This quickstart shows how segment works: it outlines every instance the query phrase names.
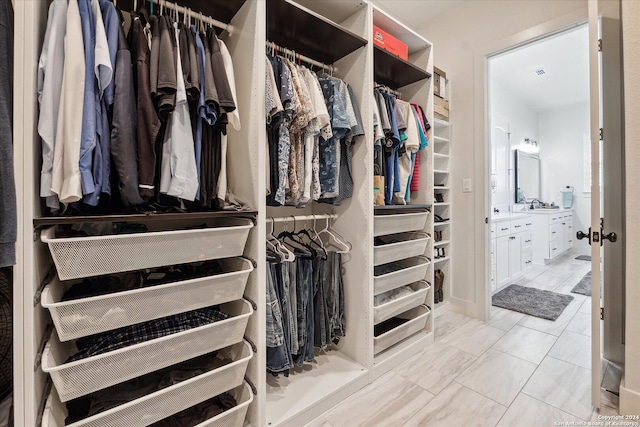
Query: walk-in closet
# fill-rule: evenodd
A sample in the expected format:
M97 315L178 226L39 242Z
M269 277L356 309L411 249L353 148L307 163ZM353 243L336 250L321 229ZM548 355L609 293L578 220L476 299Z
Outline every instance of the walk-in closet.
M300 426L308 422L433 343L438 294L434 280L434 154L444 123L433 120L433 46L428 40L365 0L259 0L209 1L187 0L55 0L47 2L16 2L15 20L26 36L16 43L15 90L15 154L18 188L18 264L12 282L22 290L14 302L16 329L25 331L15 343L15 425L77 426L168 425L229 426ZM101 62L109 59L95 53L90 73L74 71L93 87L98 123L95 133L112 137L110 149L99 137L92 152L80 151L80 175L94 180L73 182L75 193L49 183L44 165L51 155L54 173L58 161L76 167L75 149L58 154L61 131L79 135L84 112L66 100L57 132L43 133L42 106L56 104L42 89L52 73L42 73L43 50L55 36L58 49L72 49L49 22L73 15L66 23L80 35L91 11L96 32L109 35L105 10L121 29L116 58L132 66L113 71L129 70L130 93L116 85L116 105L102 98ZM399 55L374 43L378 31L397 39L407 50ZM175 52L168 69L157 49ZM66 70L83 62L67 55L62 66ZM140 90L146 79L150 79L150 94Z

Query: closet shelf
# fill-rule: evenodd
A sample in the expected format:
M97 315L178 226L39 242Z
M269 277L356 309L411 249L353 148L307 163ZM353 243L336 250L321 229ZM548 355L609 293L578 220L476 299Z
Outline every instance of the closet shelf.
M450 122L438 118L434 118L434 124L437 126L445 127L449 127L451 126Z
M450 221L445 221L443 222L434 222L434 227L445 226L446 226L450 225Z
M446 207L450 205L449 203L434 203L434 207Z
M167 213L124 214L94 215L66 216L50 216L34 218L33 222L34 226L62 225L69 224L112 222L135 222L166 221L220 218L248 218L255 222L257 217L258 211L246 211L242 212L232 211L209 211L205 212Z
M376 215L387 214L396 211L399 213L422 212L429 211L432 206L431 204L426 204L422 205L382 205L374 207L374 214Z
M421 80L431 78L431 74L409 62L402 59L377 46L374 46L374 80L378 83L388 86L395 89L414 83Z
M438 258L434 259L434 264L442 262L447 261L450 259L447 255L446 257Z
M450 187L446 186L434 186L434 190L442 190L446 191L450 190Z
M423 230L426 224L429 215L429 211L422 212L406 212L383 215L374 215L374 237L392 234Z
M380 265L416 256L423 255L425 251L430 238L428 234L421 232L411 232L398 234L388 236L389 243L384 239L386 243L374 246L374 266Z
M444 154L434 152L433 156L435 157L433 158L447 159L451 156Z
M324 17L290 0L269 0L266 5L267 13L267 39L270 41L306 56L329 65L367 44L366 39L346 29Z
M448 244L451 242L448 240L442 240L444 241L435 242L434 245L436 247L443 246Z
M450 171L444 170L442 170L434 169L434 173L437 174L448 174L449 172Z

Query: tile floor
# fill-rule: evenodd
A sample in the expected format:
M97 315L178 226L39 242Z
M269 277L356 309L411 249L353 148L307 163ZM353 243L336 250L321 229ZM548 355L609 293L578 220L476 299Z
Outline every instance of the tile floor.
M435 343L310 423L305 427L344 427L367 426L395 427L406 426L554 426L556 422L597 421L598 414L611 415L617 413L618 401L617 395L603 391L602 406L599 414L590 405L590 298L569 292L591 267L589 262L574 259L576 254L566 254L547 266L534 266L516 283L572 295L574 299L555 322L541 319L492 306L492 319L486 323L452 312L446 313L436 319ZM619 366L603 361L602 386L617 392L621 374Z

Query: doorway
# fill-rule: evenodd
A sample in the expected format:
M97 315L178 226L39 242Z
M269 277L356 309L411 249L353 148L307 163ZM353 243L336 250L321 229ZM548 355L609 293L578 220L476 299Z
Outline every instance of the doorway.
M591 248L586 240L576 240L576 231L589 229L591 225L591 179L602 181L602 174L594 178L590 166L589 30L586 23L505 50L488 58L489 110L487 125L491 145L488 192L491 198L490 273L487 285L492 320L504 318L516 319L512 334L534 339L538 348L545 346L546 355L539 367L581 371L585 380L584 387L589 391L592 347L591 324ZM622 370L620 365L603 361L604 389L602 404L615 409ZM512 303L529 291L533 295L518 306ZM543 309L556 304L560 306L557 312L549 314Z

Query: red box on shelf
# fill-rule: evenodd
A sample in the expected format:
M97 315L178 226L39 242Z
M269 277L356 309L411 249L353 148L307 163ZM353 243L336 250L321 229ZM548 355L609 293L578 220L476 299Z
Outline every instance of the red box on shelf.
M388 33L382 30L378 27L374 25L373 28L373 38L374 44L403 59L406 61L408 60L408 48L406 44L402 42L398 39L392 36Z

